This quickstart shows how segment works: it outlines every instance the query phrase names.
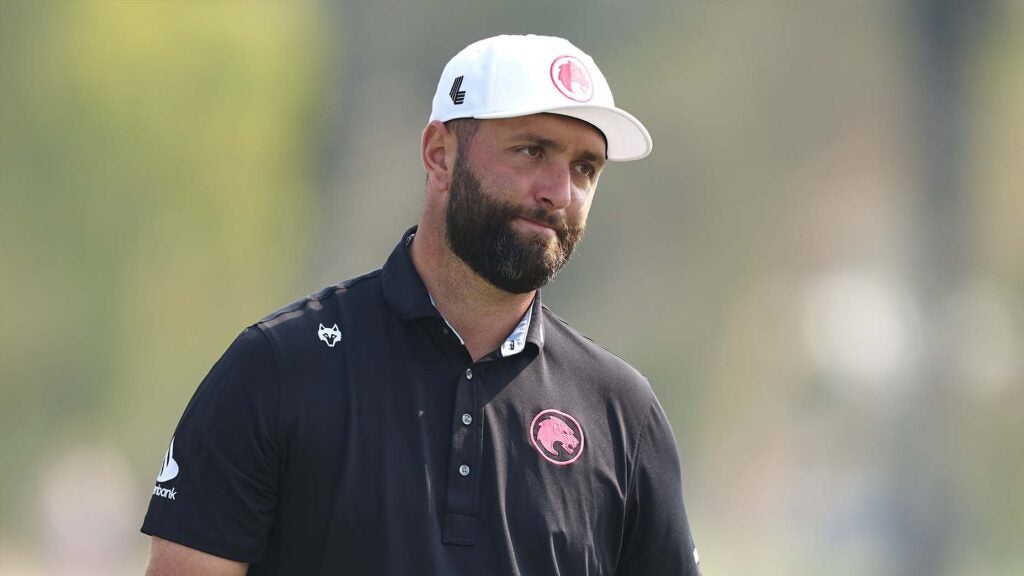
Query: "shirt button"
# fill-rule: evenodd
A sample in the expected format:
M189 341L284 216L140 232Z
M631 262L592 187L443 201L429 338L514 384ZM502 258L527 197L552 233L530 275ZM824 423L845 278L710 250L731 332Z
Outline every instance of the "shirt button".
M471 424L473 420L472 416L468 413L464 413L461 418L463 424L467 426Z
M466 379L468 380L472 380L473 376L473 374L472 369L468 368L467 367L465 374Z
M464 464L459 467L459 472L461 476L465 477L469 475L471 470L469 466Z
M443 327L442 330L443 334L446 336L450 335L450 332L448 328L447 327Z

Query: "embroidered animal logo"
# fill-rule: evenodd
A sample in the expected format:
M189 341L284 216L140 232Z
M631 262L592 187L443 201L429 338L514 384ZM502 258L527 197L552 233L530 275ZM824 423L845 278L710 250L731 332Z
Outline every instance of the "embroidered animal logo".
M327 344L327 346L333 348L337 342L339 342L342 336L337 324L335 324L330 328L325 327L322 323L319 324L318 335L319 339Z
M572 454L579 443L574 434L571 428L562 421L553 417L548 417L539 424L537 439L548 453L554 456L558 456L559 454L555 447L555 443L561 443L564 451L570 454Z
M561 56L553 61L550 71L552 81L557 89L566 97L581 102L588 102L593 97L593 85L588 70L580 60L572 56Z
M577 421L571 416L563 412L552 409L542 411L535 416L531 425L531 443L542 457L549 462L558 465L566 465L576 461L583 452L584 442L583 430Z

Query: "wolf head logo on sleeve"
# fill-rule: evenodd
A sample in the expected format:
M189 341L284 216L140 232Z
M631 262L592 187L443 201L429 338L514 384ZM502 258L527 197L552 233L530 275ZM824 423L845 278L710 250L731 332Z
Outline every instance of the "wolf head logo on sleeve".
M342 336L337 324L335 324L330 328L326 328L322 323L319 324L318 335L319 339L327 344L327 346L333 348L337 342L339 342Z

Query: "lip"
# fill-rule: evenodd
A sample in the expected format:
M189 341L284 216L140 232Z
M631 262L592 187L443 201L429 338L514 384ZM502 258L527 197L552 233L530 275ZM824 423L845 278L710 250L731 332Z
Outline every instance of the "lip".
M555 229L551 227L544 224L539 223L535 221L521 217L517 217L516 220L524 223L528 227L540 231L548 231L554 234L556 233Z

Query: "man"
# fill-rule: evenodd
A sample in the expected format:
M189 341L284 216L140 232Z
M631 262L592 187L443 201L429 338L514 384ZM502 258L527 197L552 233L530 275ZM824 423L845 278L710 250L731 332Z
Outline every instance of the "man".
M154 537L148 574L232 575L249 574L681 575L700 573L682 501L678 457L669 424L643 375L581 335L540 304L539 290L565 264L582 234L604 161L640 159L651 151L651 138L640 122L614 105L609 87L592 59L564 39L534 36L499 36L474 43L455 56L444 69L420 146L427 176L424 209L418 226L406 232L381 270L332 286L287 307L243 331L203 381L181 419L164 460L142 530Z

